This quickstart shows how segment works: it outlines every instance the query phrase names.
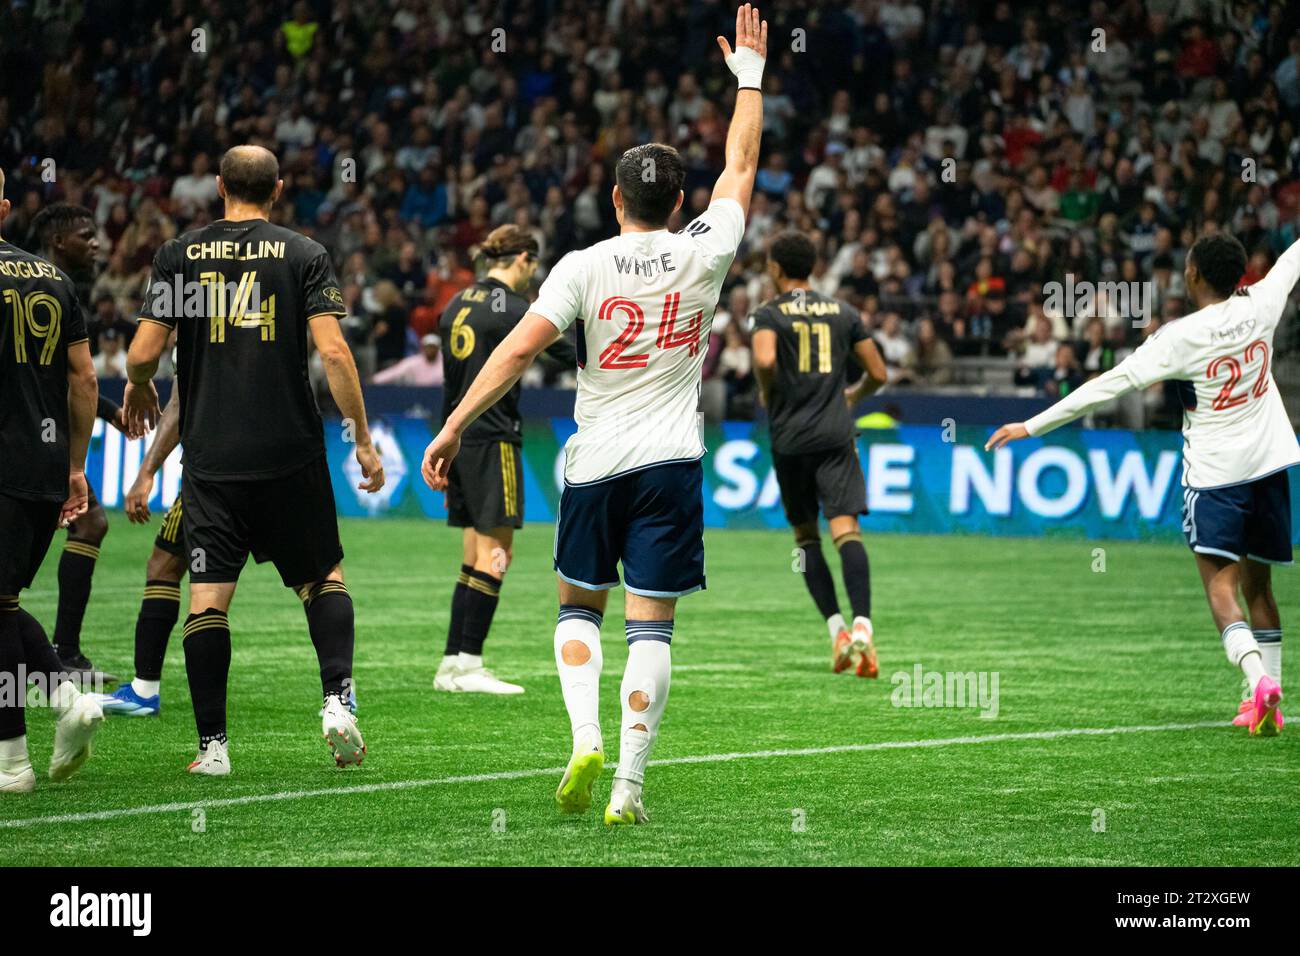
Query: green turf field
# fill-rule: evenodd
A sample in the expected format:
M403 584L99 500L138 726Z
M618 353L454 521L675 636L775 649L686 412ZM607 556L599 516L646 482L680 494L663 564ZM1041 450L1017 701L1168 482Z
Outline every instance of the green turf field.
M166 665L161 719L110 718L92 760L71 783L55 787L45 776L53 731L49 712L29 713L29 739L39 782L35 795L0 797L0 864L874 864L1300 864L1300 732L1255 740L1228 726L1241 681L1222 654L1188 555L1181 546L1087 541L883 536L869 538L882 675L877 683L828 672L828 640L792 564L788 534L718 531L707 538L709 589L682 601L675 633L672 697L645 789L650 826L610 831L599 822L611 775L607 769L594 811L578 819L557 814L552 796L570 739L551 654L555 611L550 526L529 526L520 536L486 655L500 676L525 683L527 694L509 699L432 693L460 540L449 528L414 520L345 521L346 573L357 609L359 719L370 749L363 767L339 771L320 737L318 676L300 605L269 568L249 566L232 610L231 778L195 779L183 772L196 747L177 627ZM153 534L113 514L87 619L84 647L98 665L130 676L134 622ZM891 705L892 674L923 670L998 673L998 713L991 719L974 708L908 708ZM616 755L619 680L624 660L621 591L614 591L604 628L606 664L602 704L609 750ZM52 628L59 537L25 606ZM1294 575L1283 571L1277 590L1285 616L1294 613L1300 593ZM1092 571L1098 546L1105 546L1105 573ZM1287 675L1300 681L1294 648Z

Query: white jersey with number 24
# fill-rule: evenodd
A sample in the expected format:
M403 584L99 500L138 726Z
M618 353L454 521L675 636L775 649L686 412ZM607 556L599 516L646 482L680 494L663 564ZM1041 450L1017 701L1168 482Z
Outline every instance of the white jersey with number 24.
M581 366L578 372L575 417L579 429L566 444L565 480L573 485L594 482L656 464L700 459L704 453L699 416L701 370L720 290L744 233L744 212L733 199L718 199L681 231L628 232L564 256L551 271L530 309L564 331L577 320Z

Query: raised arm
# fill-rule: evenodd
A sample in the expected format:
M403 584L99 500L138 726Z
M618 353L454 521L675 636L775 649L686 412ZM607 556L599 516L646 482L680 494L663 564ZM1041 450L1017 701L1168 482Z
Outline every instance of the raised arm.
M314 344L321 357L330 391L346 422L350 422L356 447L355 455L365 480L357 485L359 489L372 493L379 491L386 481L379 453L374 446L370 435L362 391L356 366L336 315L331 312L311 316L308 321L309 330Z
M762 104L761 81L766 56L768 24L760 19L759 10L746 2L738 9L736 23L736 48L734 52L725 37L716 37L728 67L737 78L739 87L725 148L725 167L713 190L712 199L730 198L737 202L747 215L757 169L762 127Z

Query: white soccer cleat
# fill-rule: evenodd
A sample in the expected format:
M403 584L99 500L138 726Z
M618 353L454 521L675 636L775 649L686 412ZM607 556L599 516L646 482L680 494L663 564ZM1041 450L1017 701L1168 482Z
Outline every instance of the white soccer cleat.
M642 824L650 822L642 801L640 786L624 780L616 779L611 794L610 800L604 814L604 823L609 826Z
M9 772L0 771L0 793L31 793L35 788L35 775L31 765L27 764L24 768Z
M525 689L521 686L498 679L486 668L481 666L473 669L459 671L453 680L456 688L459 692L474 693L480 693L496 695L516 695L524 693Z
M61 782L75 774L91 755L91 741L104 719L102 707L92 695L83 694L64 709L56 724L53 755L50 762L49 775L52 781Z
M437 671L433 683L434 691L451 692L459 692L460 688L456 685L456 679L462 672L455 657L443 660Z
M193 774L217 776L225 776L231 774L231 766L228 751L228 744L217 740L209 741L205 748L199 752L195 759L188 767L188 772Z
M337 765L341 767L360 764L366 753L366 747L355 717L337 696L331 695L326 699L322 720L322 733L330 747Z

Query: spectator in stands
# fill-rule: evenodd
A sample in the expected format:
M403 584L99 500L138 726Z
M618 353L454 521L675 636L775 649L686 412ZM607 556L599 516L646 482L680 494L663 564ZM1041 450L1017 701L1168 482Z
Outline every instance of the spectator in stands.
M937 333L934 320L924 317L917 324L915 359L912 371L912 379L916 384L924 386L939 386L951 384L953 377L953 355L949 346Z
M898 381L909 377L915 361L915 348L911 340L904 331L901 318L897 312L890 311L883 314L875 338L887 366L890 382Z
M421 338L419 351L376 373L373 377L374 385L392 384L425 387L441 387L444 381L444 374L441 353L441 338L436 333L428 333Z
M1100 318L1093 317L1086 325L1084 339L1077 344L1076 353L1080 369L1085 379L1090 379L1113 368L1116 363L1115 349L1105 340L1105 325Z

